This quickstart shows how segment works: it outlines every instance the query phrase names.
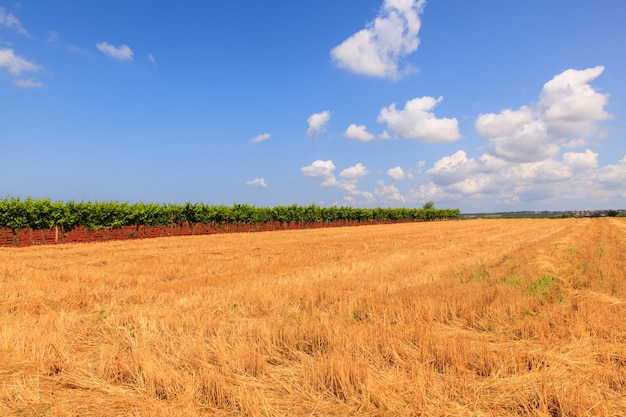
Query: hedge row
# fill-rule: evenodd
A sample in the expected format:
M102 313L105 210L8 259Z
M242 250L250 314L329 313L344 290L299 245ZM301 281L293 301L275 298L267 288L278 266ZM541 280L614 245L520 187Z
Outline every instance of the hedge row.
M459 209L409 208L375 208L331 207L325 208L314 205L304 206L297 205L268 207L258 207L246 204L222 205L210 205L202 203L170 204L142 203L52 201L48 199L34 199L6 198L0 201L0 228L8 228L14 231L25 228L36 230L53 229L56 225L64 231L69 231L77 227L87 227L92 230L104 228L118 228L124 226L164 226L176 224L181 226L186 223L192 226L196 224L235 224L290 223L297 222L303 224L322 222L336 222L340 221L359 222L382 221L423 221L457 219L460 213Z

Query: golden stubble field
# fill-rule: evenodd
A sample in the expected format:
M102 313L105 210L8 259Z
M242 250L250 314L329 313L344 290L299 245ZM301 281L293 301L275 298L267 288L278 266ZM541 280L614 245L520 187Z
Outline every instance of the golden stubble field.
M0 416L7 416L451 416L619 416L626 408L626 219L476 220L156 239L136 241L0 249Z

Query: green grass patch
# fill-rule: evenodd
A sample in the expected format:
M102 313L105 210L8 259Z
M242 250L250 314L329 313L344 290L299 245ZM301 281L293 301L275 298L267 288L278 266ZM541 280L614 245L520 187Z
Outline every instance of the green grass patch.
M560 287L553 277L549 275L545 275L531 283L529 290L527 291L527 295L534 298L539 298L547 301L551 303L563 302L563 295Z

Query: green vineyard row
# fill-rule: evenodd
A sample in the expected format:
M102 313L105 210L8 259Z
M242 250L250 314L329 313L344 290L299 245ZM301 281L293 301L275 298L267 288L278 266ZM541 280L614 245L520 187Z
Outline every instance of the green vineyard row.
M210 205L202 203L170 204L143 203L52 201L48 199L34 199L6 198L0 201L0 228L8 228L14 231L21 229L44 230L58 227L65 231L70 231L78 227L86 227L92 230L130 226L154 226L208 224L222 225L227 224L299 223L304 224L316 223L390 221L425 221L457 219L461 213L459 209L413 208L386 208L320 207L315 205L303 206L298 205L267 207L258 207L246 204L222 205Z

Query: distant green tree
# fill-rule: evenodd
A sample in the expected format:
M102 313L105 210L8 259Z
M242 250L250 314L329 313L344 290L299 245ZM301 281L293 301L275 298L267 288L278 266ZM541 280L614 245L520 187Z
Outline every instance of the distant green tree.
M426 202L423 206L423 209L430 209L434 208L434 204L436 204L432 201L430 201Z

